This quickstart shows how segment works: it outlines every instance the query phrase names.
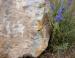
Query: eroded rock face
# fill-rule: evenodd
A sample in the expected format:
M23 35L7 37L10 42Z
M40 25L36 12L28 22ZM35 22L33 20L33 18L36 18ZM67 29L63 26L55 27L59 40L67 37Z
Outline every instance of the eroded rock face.
M44 20L43 18L44 14L45 6L43 7L39 7L39 6L44 4L46 2L43 0L0 0L0 58L6 57L7 58L17 58L24 55L31 55L35 57L39 56L45 49L47 47L49 38L48 28L47 24L44 24Z

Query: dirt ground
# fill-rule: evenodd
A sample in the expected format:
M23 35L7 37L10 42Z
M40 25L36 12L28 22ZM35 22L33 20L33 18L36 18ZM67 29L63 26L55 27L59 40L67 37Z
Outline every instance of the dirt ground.
M69 49L65 51L60 52L59 54L57 53L52 54L49 50L48 48L37 58L75 58L75 46L73 47L72 47Z

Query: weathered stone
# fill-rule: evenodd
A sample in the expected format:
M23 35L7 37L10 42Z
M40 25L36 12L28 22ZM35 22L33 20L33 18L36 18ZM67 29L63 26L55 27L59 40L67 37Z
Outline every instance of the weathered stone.
M40 5L44 5L45 1L43 0L0 0L0 58L4 58L2 57L9 58L16 58L20 57L24 55L31 55L35 57L39 56L46 48L48 44L49 36L48 30L46 29L48 29L48 25L45 23L43 23L47 21L43 19L44 15L45 6L41 7L40 6Z

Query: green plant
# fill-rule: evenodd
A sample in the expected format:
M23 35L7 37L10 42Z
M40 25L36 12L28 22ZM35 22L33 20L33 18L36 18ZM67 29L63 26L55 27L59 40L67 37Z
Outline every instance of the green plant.
M52 34L50 38L50 44L49 45L52 51L53 52L58 51L65 50L72 46L74 44L75 40L75 16L73 14L74 11L72 10L75 9L71 7L72 5L72 0L66 0L68 2L65 2L65 0L62 0L58 1L58 3L55 7L55 4L51 3L50 0L47 0L45 1L49 3L47 4L49 8L48 17L49 19L49 23L52 29L52 33L50 34ZM70 9L71 8L73 9Z

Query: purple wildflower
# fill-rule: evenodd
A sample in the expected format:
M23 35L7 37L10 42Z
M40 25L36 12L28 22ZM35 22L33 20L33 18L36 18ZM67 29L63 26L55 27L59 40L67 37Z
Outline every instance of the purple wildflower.
M62 6L60 9L59 7L59 9L56 16L55 17L56 22L60 22L63 18L62 13L63 15L64 9Z
M49 0L45 0L46 4L50 3L49 2Z
M52 11L55 9L54 4L52 3L50 3L50 7Z
M61 14L58 14L57 16L56 14L55 21L58 22L62 21L63 17Z
M72 3L72 0L68 0L68 5L69 7Z
M64 7L61 7L60 9L59 7L58 14L62 14L64 11Z

